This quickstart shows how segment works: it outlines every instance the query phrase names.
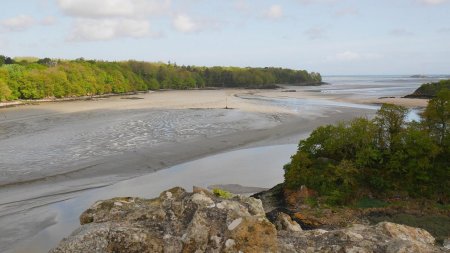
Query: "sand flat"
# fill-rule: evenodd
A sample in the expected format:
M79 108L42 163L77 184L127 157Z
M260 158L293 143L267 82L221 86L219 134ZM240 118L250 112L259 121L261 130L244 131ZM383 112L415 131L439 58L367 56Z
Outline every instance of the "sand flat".
M221 90L160 91L143 94L96 99L89 101L74 101L36 104L0 109L0 224L5 225L0 229L1 245L14 245L55 222L49 218L41 216L45 206L76 197L89 189L107 186L126 179L150 173L178 164L233 149L279 144L295 144L318 126L373 113L375 111L362 108L327 106L288 106L273 101L253 98L275 98L286 94L280 91L226 89ZM303 97L298 93L299 98L312 98L306 91Z

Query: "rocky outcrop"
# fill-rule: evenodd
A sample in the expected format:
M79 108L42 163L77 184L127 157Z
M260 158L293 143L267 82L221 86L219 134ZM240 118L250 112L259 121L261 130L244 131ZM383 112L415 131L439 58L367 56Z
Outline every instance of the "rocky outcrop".
M317 197L317 192L302 185L299 190L292 190L285 188L283 190L284 195L284 199L288 207L293 208L291 209L296 209L309 208L306 204L307 199Z
M347 228L327 231L320 229L305 231L287 214L278 212L272 223L267 219L261 201L255 198L236 195L230 199L222 199L201 188L196 188L192 194L181 188L174 188L160 194L158 198L153 199L129 198L116 198L97 202L80 216L81 226L50 252L56 253L71 252L444 252L444 249L434 246L434 238L424 230L396 224L384 222L374 226L354 225Z

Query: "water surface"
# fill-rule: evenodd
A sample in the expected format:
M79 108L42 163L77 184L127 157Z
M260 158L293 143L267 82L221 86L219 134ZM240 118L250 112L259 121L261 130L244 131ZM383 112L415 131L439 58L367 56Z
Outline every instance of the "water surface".
M216 155L185 163L147 175L124 181L115 184L101 189L88 191L75 198L44 207L46 213L53 216L55 224L41 231L28 242L23 244L13 252L32 252L37 253L46 252L53 247L64 237L68 235L79 226L78 216L97 200L121 196L136 196L146 198L156 197L163 191L176 186L180 186L190 191L194 185L204 187L217 184L238 184L246 186L269 188L283 181L283 165L290 161L290 156L295 153L297 145L293 144L269 146L237 150Z

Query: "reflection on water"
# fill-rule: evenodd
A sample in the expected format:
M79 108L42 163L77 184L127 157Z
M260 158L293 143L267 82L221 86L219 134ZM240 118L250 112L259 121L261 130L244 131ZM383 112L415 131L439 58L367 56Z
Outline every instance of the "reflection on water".
M121 182L101 189L88 191L76 198L44 207L50 212L56 212L56 224L40 232L28 243L19 247L15 252L46 252L57 244L62 238L67 236L80 225L78 219L80 214L97 200L121 196L136 196L150 198L158 196L160 192L175 186L181 186L190 191L194 185L205 187L216 184L238 184L246 186L262 187L269 188L283 181L283 165L289 161L291 155L295 153L297 145L293 144L283 145L269 146L238 150L212 156L182 164L150 174Z
M270 104L274 104L278 106L286 108L294 112L304 114L304 112L311 113L317 112L321 112L325 109L339 111L339 108L344 108L342 107L351 108L373 110L374 113L382 107L378 104L362 104L343 102L325 99L314 99L306 98L308 99L298 98L273 98L265 97L254 95L239 95L240 98L247 99ZM406 116L406 121L409 122L416 121L420 121L420 113L424 110L415 108L409 110Z
M307 112L321 112L325 109L331 109L336 110L339 108L352 108L373 110L377 110L380 106L367 104L362 104L343 102L326 99L299 98L273 98L265 97L254 95L241 95L238 97L245 99L253 100L278 106L282 107L287 108L295 112L299 112L303 113Z

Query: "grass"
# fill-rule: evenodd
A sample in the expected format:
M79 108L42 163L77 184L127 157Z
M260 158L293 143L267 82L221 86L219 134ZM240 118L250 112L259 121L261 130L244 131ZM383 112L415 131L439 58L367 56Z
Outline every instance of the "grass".
M356 207L364 209L365 208L380 208L385 207L389 205L388 203L381 200L364 197L365 198L360 199L356 204Z

